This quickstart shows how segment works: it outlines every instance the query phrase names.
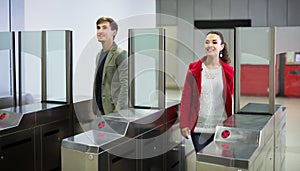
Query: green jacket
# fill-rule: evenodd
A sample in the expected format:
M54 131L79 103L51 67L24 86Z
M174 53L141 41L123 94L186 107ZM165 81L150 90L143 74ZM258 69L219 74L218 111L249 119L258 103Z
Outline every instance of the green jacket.
M103 70L102 84L101 89L102 87L102 102L104 114L108 114L114 112L116 112L122 109L128 108L128 61L127 52L121 49L114 43L112 47L109 51L106 58ZM101 114L97 106L95 95L94 93L94 104L93 108L95 114ZM96 61L96 65L95 78L96 78L98 67L101 51L97 55ZM94 91L95 93L95 87L96 81L94 81Z

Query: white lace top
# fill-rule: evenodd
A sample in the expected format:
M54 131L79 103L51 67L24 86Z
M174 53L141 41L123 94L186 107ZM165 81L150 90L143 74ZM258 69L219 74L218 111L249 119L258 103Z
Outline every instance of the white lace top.
M207 69L204 63L202 63L202 69L203 67L202 76L202 81L201 86L202 86L200 98L200 109L197 124L194 130L194 132L203 133L214 133L215 131L216 125L220 125L227 117L227 115L225 109L225 104L223 96L224 87L223 82L222 72L222 68L220 67L217 69Z

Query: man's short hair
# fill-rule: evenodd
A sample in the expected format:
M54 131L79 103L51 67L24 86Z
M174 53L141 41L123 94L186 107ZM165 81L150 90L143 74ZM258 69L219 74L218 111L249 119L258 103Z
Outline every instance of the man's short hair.
M102 17L98 19L96 23L96 26L101 23L105 22L109 22L110 24L111 29L114 30L118 31L118 24L114 21L115 20L109 17Z

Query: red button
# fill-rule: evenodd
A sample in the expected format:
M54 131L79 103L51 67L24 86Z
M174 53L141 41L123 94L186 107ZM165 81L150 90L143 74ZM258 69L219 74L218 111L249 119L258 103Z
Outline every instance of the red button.
M103 121L102 121L98 124L98 128L100 128L100 129L104 127L105 126L105 122Z
M0 120L1 120L5 119L6 115L6 113L2 113L0 116Z
M221 135L222 139L223 137L224 139L229 137L230 135L230 131L228 130L224 130Z

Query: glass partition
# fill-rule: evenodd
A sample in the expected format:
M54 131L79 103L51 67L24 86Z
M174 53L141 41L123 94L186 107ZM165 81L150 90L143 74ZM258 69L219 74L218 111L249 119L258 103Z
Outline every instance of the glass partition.
M15 71L15 65L14 67L15 62L14 41L14 36L15 36L14 32L0 32L0 81L1 79L0 88L0 109L2 108L11 107L15 105L16 103L16 85L15 81L12 77L16 74Z
M72 70L71 57L72 53L71 38L71 32L62 30L63 31L47 31L19 32L19 60L21 64L19 67L19 74L22 81L19 85L19 96L31 95L36 103L40 101L45 102L67 103L71 101L71 76Z
M164 108L165 106L165 52L165 33L164 29L160 28L153 28L149 29L129 29L129 71L130 89L129 91L130 107L159 108Z
M1 80L0 87L0 108L14 107L15 106L28 104L38 102L70 103L72 100L71 96L72 84L72 31L61 30L63 31L32 31L18 32L17 37L15 37L15 32L0 32L0 76Z
M32 97L33 101L37 102L41 101L41 74L42 72L41 67L42 61L41 63L42 53L42 32L40 31L28 31L26 32L19 32L19 72L19 80L22 80L19 84L19 90L18 88L19 97L21 97L25 95ZM31 102L27 102L23 100L23 103L21 98L19 98L19 103L22 104L33 103L31 100Z
M276 35L275 37L276 47L276 53L279 57L279 71L280 75L279 78L280 82L279 86L280 94L281 96L290 97L300 97L300 87L299 89L300 81L300 48L299 44L300 36L300 27L298 26L290 27L275 27L275 31Z
M54 101L65 101L67 100L66 89L66 64L67 60L66 55L66 32L64 31L47 31L46 34L46 88L47 100Z
M236 43L235 80L235 112L238 113L243 106L249 103L257 103L270 104L270 108L269 112L274 113L275 95L277 91L277 69L275 69L275 65L274 36L274 29L267 27L241 27L236 29Z

